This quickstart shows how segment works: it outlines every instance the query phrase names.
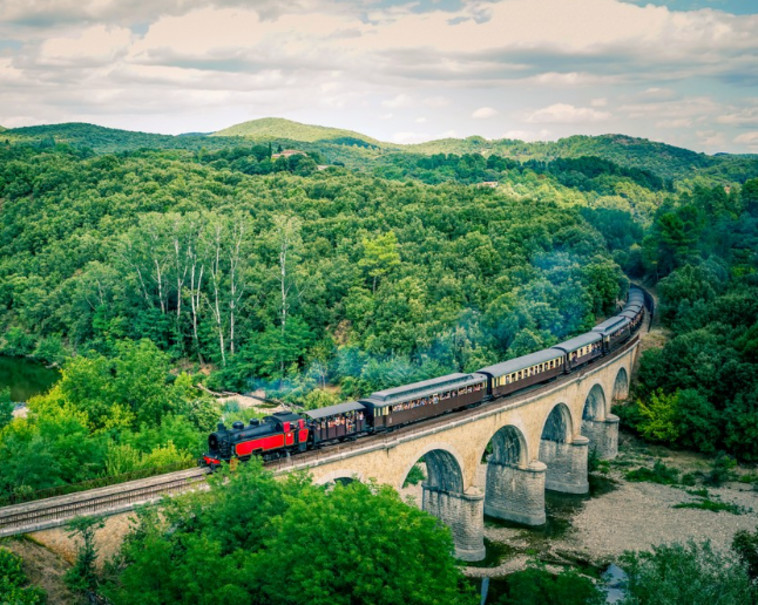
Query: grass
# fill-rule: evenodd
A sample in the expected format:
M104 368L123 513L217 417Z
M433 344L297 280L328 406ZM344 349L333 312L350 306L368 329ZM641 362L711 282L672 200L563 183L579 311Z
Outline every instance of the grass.
M692 509L707 510L713 512L719 512L724 511L736 515L740 515L748 512L745 508L735 504L707 499L692 502L680 503L673 506L673 508L684 509Z

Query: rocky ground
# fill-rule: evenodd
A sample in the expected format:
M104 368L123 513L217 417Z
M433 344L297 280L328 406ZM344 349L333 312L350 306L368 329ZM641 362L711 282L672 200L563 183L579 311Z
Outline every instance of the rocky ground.
M597 493L587 498L549 497L548 508L549 522L545 528L537 529L518 528L492 520L485 521L485 536L496 552L488 567L468 567L466 575L498 577L522 568L531 558L554 563L576 564L603 567L627 550L649 550L652 545L675 542L710 540L715 548L728 549L735 532L741 529L753 531L758 527L758 493L750 483L730 482L719 488L706 487L699 483L694 486L670 486L647 482L628 482L623 477L627 471L641 466L652 467L656 459L684 473L706 473L710 468L710 461L697 455L646 446L627 436L622 436L621 454L612 464ZM707 489L707 500L735 504L739 514L672 507L683 502L701 502L705 499L695 492Z

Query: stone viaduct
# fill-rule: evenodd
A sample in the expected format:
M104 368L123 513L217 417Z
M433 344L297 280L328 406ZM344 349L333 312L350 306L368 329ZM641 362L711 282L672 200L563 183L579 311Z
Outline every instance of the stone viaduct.
M627 397L630 377L638 343L636 338L609 357L554 381L471 409L458 412L382 435L362 439L339 453L317 452L303 459L296 457L274 465L277 474L306 468L318 484L342 479L373 480L400 489L412 467L423 457L426 464L428 477L423 486L422 508L433 514L451 527L458 559L473 561L484 558L483 514L531 525L542 525L545 521L545 489L582 495L588 491L588 455L591 448L602 458L615 458L618 441L618 418L610 413L611 402Z

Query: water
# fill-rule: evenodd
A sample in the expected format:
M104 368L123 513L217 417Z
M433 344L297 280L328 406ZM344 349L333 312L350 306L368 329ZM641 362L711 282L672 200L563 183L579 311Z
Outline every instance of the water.
M628 580L628 576L624 571L614 564L610 564L606 570L602 575L602 588L606 595L606 603L610 605L621 602L626 597L626 585Z
M10 386L12 401L21 402L27 401L31 397L46 392L60 377L58 370L49 368L23 358L0 356L0 389Z

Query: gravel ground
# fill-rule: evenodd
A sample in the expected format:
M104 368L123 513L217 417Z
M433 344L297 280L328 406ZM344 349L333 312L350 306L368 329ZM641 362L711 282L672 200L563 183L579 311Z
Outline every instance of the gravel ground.
M660 459L668 466L679 469L682 474L707 470L710 465L708 459L694 454L677 452L641 445L629 437L623 437L622 453L612 466L609 476L614 482L610 492L584 499L577 499L575 504L553 513L559 518L558 530L537 530L515 527L503 527L488 521L485 525L485 536L489 541L506 545L512 554L503 558L499 566L484 568L467 567L466 575L498 577L522 568L528 560L537 557L546 562L587 563L603 567L627 550L649 550L651 546L665 543L709 540L716 549L728 550L736 530L755 531L758 526L758 492L749 484L733 482L718 488L707 487L708 499L740 506L741 514L693 509L672 508L679 503L702 501L700 497L689 494L687 490L703 489L702 485L684 488L645 482L628 482L622 477L627 470L641 466L652 467L655 460Z

